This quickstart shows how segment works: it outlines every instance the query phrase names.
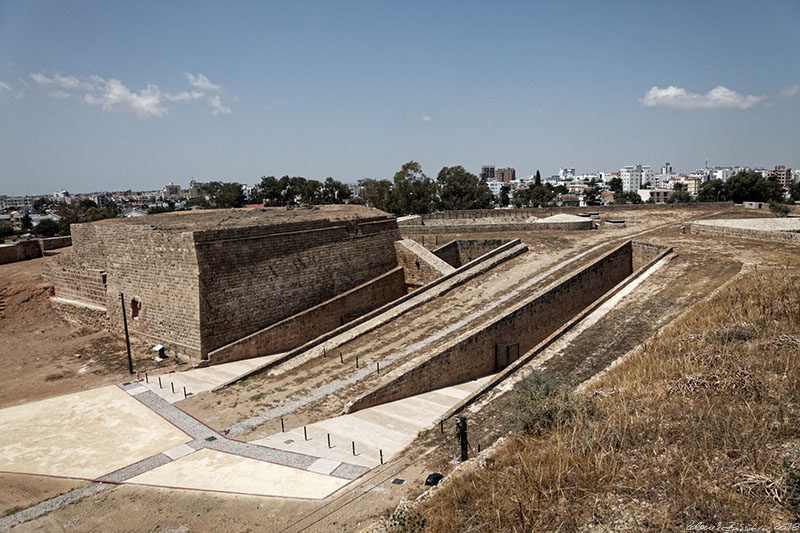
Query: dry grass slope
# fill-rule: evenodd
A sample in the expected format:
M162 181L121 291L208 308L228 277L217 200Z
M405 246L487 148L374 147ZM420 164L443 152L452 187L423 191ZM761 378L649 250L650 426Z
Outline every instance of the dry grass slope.
M482 468L464 469L417 508L431 531L685 531L689 525L738 522L766 527L800 521L800 273L787 268L745 273L681 317L666 330L595 383L587 395L550 395L548 402L572 402L569 410L550 405L537 411L525 431L504 443ZM555 421L552 413L568 413Z

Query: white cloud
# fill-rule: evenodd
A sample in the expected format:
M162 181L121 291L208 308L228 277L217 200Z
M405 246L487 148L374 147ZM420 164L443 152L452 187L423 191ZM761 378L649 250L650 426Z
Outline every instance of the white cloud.
M210 105L213 115L232 114L231 108L223 104L220 95L210 95L207 91L222 91L221 86L214 84L199 73L197 77L187 74L187 79L194 89L174 92L162 91L158 85L150 83L142 90L131 89L118 79L114 78L106 79L93 73L89 78L57 74L51 76L41 73L30 73L29 78L39 85L48 96L60 99L73 98L86 104L97 107L106 112L121 112L135 114L139 119L161 118L167 115L169 110L166 105L204 101ZM4 89L0 85L0 93ZM27 88L27 83L21 80Z
M800 92L800 84L795 84L783 88L779 96L785 97L792 98Z
M49 84L53 84L53 80L46 76L40 73L31 73L30 76L35 82L41 85Z
M146 88L138 92L129 90L120 80L110 78L98 91L85 94L84 101L88 104L98 106L104 111L111 111L132 112L142 119L155 118L161 118L167 114L167 109L161 105L161 92L157 85L148 84Z
M10 91L11 89L11 87L7 84L4 82L0 81L0 94L1 94L5 91Z
M205 75L197 73L199 74L196 77L190 73L184 73L187 79L192 86L198 89L206 91L213 91L217 92L222 90L222 86L212 83Z
M211 106L213 110L213 115L227 114L231 114L232 112L231 108L224 105L221 101L219 95L216 95L208 99L208 101Z
M743 110L751 108L763 100L765 96L744 95L723 86L718 86L703 94L689 92L685 89L673 86L662 89L653 86L639 102L645 107L653 107L662 106L673 110L686 111L721 109Z
M184 102L193 101L198 99L205 95L201 92L197 91L187 92L189 91L182 91L177 93L163 93L164 98L169 101L178 102Z
M429 122L431 119L431 117L427 115L426 115L422 117L422 120L425 122Z

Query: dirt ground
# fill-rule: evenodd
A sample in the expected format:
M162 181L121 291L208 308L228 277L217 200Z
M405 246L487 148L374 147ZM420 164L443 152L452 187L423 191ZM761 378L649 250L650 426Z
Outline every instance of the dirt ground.
M450 428L444 436L437 428L425 431L405 453L321 502L239 496L132 486L114 487L19 526L11 531L107 531L110 523L118 531L359 531L396 506L403 499L416 498L424 489L424 478L432 471L449 472L456 449ZM673 246L678 256L648 279L593 326L578 335L568 347L548 361L542 370L559 379L581 382L638 345L694 303L735 275L744 263L800 264L800 249L776 243L680 233L681 224L711 213L707 210L666 210L653 212L614 212L614 218L625 218L627 227L591 232L533 232L520 235L534 253L563 258L614 237L621 237L652 229L640 240ZM6 303L6 313L0 320L0 360L4 365L4 385L0 392L0 408L127 379L124 342L107 333L89 331L75 327L54 313L47 304L49 289L39 280L42 259L0 266L0 294ZM83 482L5 474L0 475L0 515L24 507L74 488ZM479 443L484 449L507 431L506 412L512 396L504 393L470 416L470 442L474 453ZM250 416L258 402L249 399L256 393L244 387L239 397L243 410L229 412L217 422L221 427L238 417ZM767 214L737 209L714 215L718 218L742 218ZM213 412L218 398L192 401L197 412ZM142 345L137 355L137 364L146 364L151 356ZM489 237L518 236L505 233L485 235ZM302 385L301 374L291 377ZM395 479L405 480L402 484L391 483ZM482 238L467 234L463 238Z
M54 290L41 279L42 265L48 257L0 265L0 298L6 306L0 315L0 362L2 381L0 389L0 408L6 407L120 382L129 378L124 338L105 331L94 330L71 323L53 309L49 302ZM132 339L132 353L135 370L158 370L147 345ZM163 366L160 371L171 371L172 367Z

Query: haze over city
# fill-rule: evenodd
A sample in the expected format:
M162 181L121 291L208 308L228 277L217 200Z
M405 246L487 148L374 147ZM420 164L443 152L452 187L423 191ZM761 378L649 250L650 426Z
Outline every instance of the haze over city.
M800 56L797 39L800 5L796 2L676 2L667 4L567 2L550 4L316 2L228 5L208 3L0 2L0 195L44 194L61 189L80 191L159 189L170 180L185 185L191 179L257 183L261 175L286 175L351 182L363 178L390 178L407 160L417 160L431 177L443 166L461 165L477 174L482 164L515 167L519 175L556 173L560 167L575 167L578 172L613 171L636 162L657 167L667 161L683 172L708 164L800 168L798 121L800 114Z

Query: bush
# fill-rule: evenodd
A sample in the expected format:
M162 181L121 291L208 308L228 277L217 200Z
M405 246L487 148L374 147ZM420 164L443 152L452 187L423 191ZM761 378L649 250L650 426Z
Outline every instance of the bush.
M789 206L785 204L774 201L771 201L769 205L772 212L778 216L787 216L790 210Z
M400 508L385 518L388 523L388 530L393 533L418 533L424 531L427 521L421 514Z
M52 237L56 235L61 232L62 228L60 224L50 219L44 219L37 224L33 229L36 234L45 237Z
M10 236L14 234L14 231L11 225L4 223L0 223L0 238L5 238Z
M558 385L540 371L536 370L515 385L514 390L515 395L510 415L510 424L514 430L526 433L535 433L539 434L544 430L573 420L582 407L578 399L569 388L563 385Z

